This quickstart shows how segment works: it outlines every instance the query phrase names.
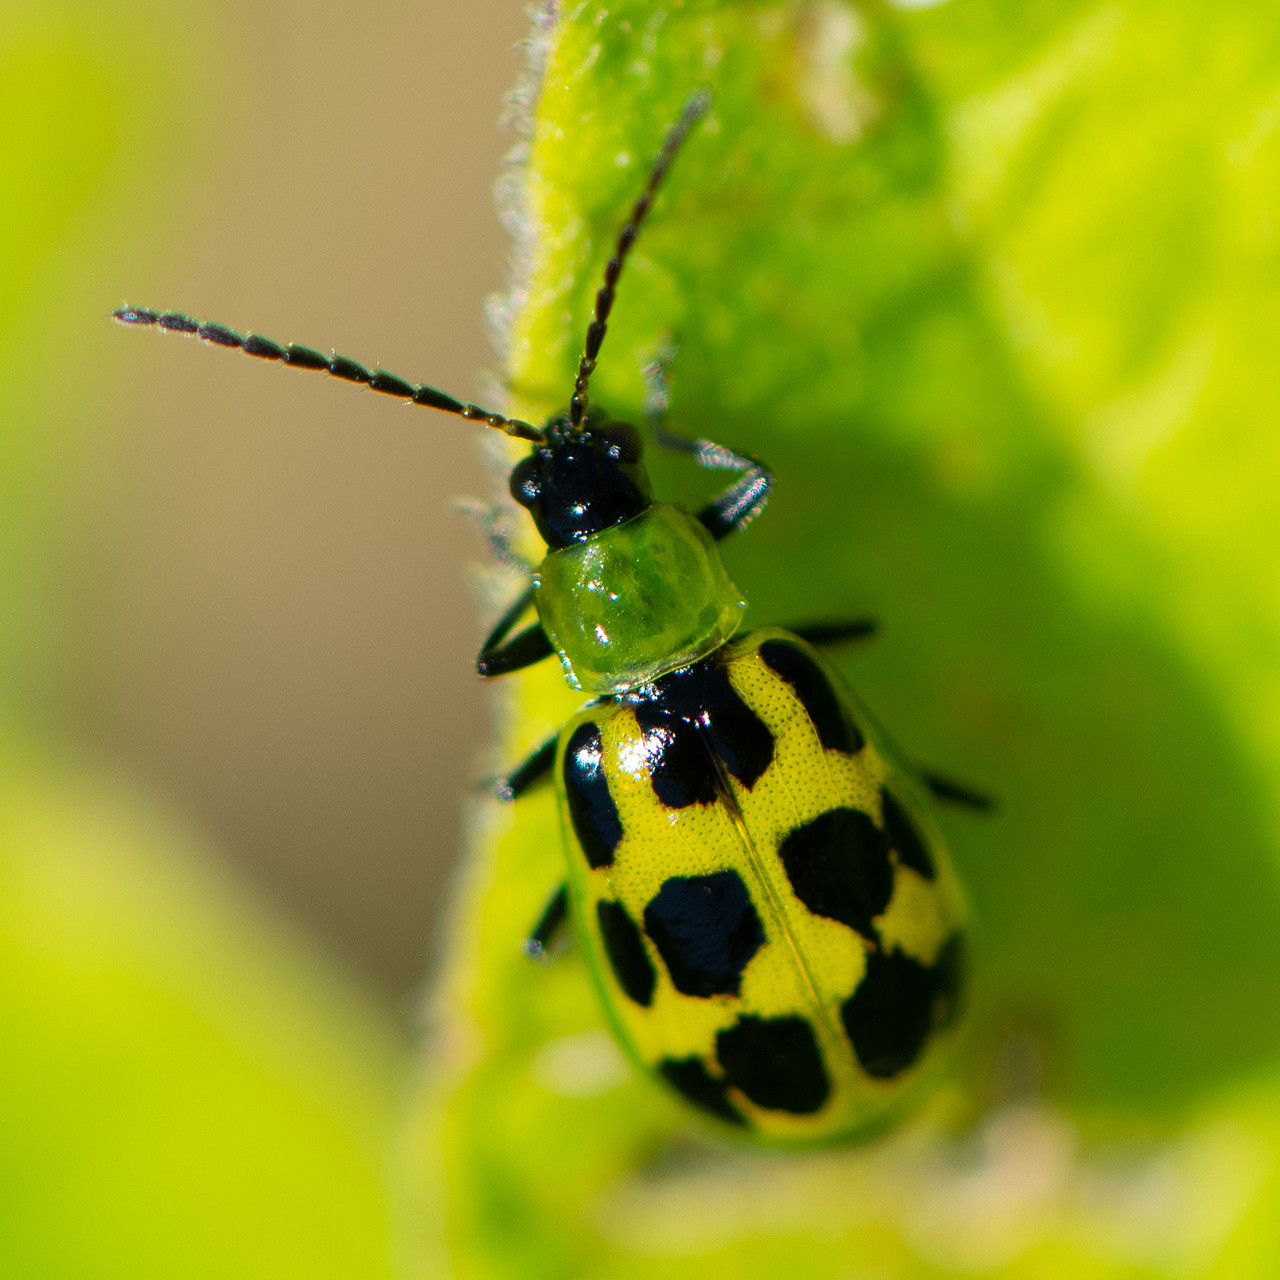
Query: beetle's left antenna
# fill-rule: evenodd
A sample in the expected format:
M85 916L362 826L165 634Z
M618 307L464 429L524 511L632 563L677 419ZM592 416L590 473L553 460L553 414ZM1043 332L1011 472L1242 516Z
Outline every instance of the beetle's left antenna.
M603 285L597 292L593 317L587 331L584 352L579 362L569 412L571 429L578 431L586 411L588 386L607 328L607 322L615 298L616 286L627 256L650 209L653 199L666 176L677 153L692 129L707 111L711 100L710 91L704 88L691 95L668 135L650 174L645 188L633 207L630 217L620 232L614 251L606 266Z
M125 325L145 326L196 337L217 346L239 349L249 355L272 361L279 361L296 368L321 371L341 380L364 385L375 391L427 407L441 410L504 432L516 438L538 443L545 442L544 432L528 423L490 412L476 405L463 402L427 384L413 384L380 369L370 370L348 358L334 353L328 357L313 349L295 344L281 345L254 333L243 336L228 327L211 323L200 323L179 312L162 312L126 306L112 312L112 318Z

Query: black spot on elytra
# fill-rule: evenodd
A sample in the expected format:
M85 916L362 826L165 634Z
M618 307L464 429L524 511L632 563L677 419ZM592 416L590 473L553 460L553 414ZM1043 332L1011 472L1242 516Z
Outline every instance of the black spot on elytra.
M795 645L781 640L770 640L760 646L759 653L766 665L791 686L815 727L823 747L851 754L858 753L866 743L863 735L847 716L840 700L825 674L809 655Z
M885 956L877 952L868 953L866 973L851 997L842 1005L842 1021L860 1063L869 1075L881 1079L894 1077L916 1063L930 1033L950 1023L956 1016L963 973L963 952L959 936L953 936L943 947L934 965L928 967L896 950Z
M878 940L872 921L887 908L893 889L893 871L885 835L864 812L849 808L835 808L792 831L782 841L778 851L795 894L811 912L845 923L871 941Z
M743 970L765 940L762 927L743 880L736 871L728 870L704 876L669 878L644 910L644 928L660 953L677 990L690 996L738 995Z
M602 766L602 742L599 728L594 722L588 721L578 726L569 740L564 757L563 778L571 821L578 840L591 867L598 868L610 865L623 833L617 809L609 790L608 781Z
M774 740L769 730L733 687L726 668L713 657L664 676L653 687L657 703L669 713L704 729L713 750L733 777L750 790L771 762L774 754Z
M885 832L892 849L897 852L900 863L914 870L929 881L937 877L935 864L923 839L908 814L886 788L881 788Z
M801 1017L764 1018L744 1017L731 1027L717 1033L717 1055L728 1083L738 1088L759 1107L804 1115L819 1111L830 1093L830 1085L811 1026Z
M658 800L666 807L680 809L695 804L709 804L718 797L715 765L697 727L667 714L656 704L640 704L635 707L636 720L644 741L644 753L649 768L651 785Z
M629 998L640 1006L647 1007L651 1004L656 978L654 967L645 949L639 929L621 904L608 900L598 900L597 905L597 918L607 957L620 985Z
M745 1118L726 1098L726 1082L711 1075L703 1059L695 1057L686 1059L664 1059L657 1066L658 1073L679 1091L687 1100L717 1117L738 1125L745 1125Z
M670 673L628 697L645 740L655 794L664 804L678 808L695 803L709 803L717 797L717 779L713 756L721 761L726 771L750 790L774 759L773 735L732 686L727 670L713 657Z

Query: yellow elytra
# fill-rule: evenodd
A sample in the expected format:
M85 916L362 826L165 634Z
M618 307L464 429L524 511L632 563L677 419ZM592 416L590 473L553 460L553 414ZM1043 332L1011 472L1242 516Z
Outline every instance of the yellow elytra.
M576 924L614 1029L631 1056L709 1114L770 1141L817 1142L856 1137L881 1127L932 1073L957 1021L963 971L963 901L945 851L912 781L878 731L809 646L790 633L772 628L743 635L695 666L581 712L562 733L556 771L569 847L569 886Z

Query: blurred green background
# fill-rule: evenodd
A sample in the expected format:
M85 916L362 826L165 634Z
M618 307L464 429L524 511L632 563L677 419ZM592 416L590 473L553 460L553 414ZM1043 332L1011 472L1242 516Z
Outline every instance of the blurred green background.
M490 193L513 135L498 124L527 26L520 0L430 3L191 5L5 0L0 14L0 868L0 1275L19 1277L384 1275L390 1266L389 1171L395 1110L443 878L491 719L470 664L479 629L467 571L482 549L454 499L489 492L473 431L336 387L110 324L107 313L124 301L170 307L350 354L475 397L494 358L485 337L484 297L503 283L508 249Z

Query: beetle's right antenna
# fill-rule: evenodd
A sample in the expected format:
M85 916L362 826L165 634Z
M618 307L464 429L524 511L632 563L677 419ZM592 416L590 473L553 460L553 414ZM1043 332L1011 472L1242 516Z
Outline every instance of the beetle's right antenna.
M318 351L296 344L281 345L254 333L244 336L222 325L198 322L179 312L162 312L126 306L112 313L112 318L123 324L150 327L195 337L217 346L240 349L247 354L263 359L282 362L296 368L321 371L341 380L365 385L375 391L482 423L516 438L537 443L545 442L544 432L528 423L492 413L476 405L463 402L427 384L413 384L382 370L371 371L351 359L334 353L328 358Z
M620 232L614 251L606 266L603 285L597 292L593 317L587 331L584 353L579 362L569 412L571 430L579 430L586 410L588 385L607 329L607 322L615 297L616 286L624 263L650 209L653 198L664 180L677 153L694 126L707 111L711 100L710 91L704 88L691 95L670 132L654 165L645 188L634 206L629 219Z

